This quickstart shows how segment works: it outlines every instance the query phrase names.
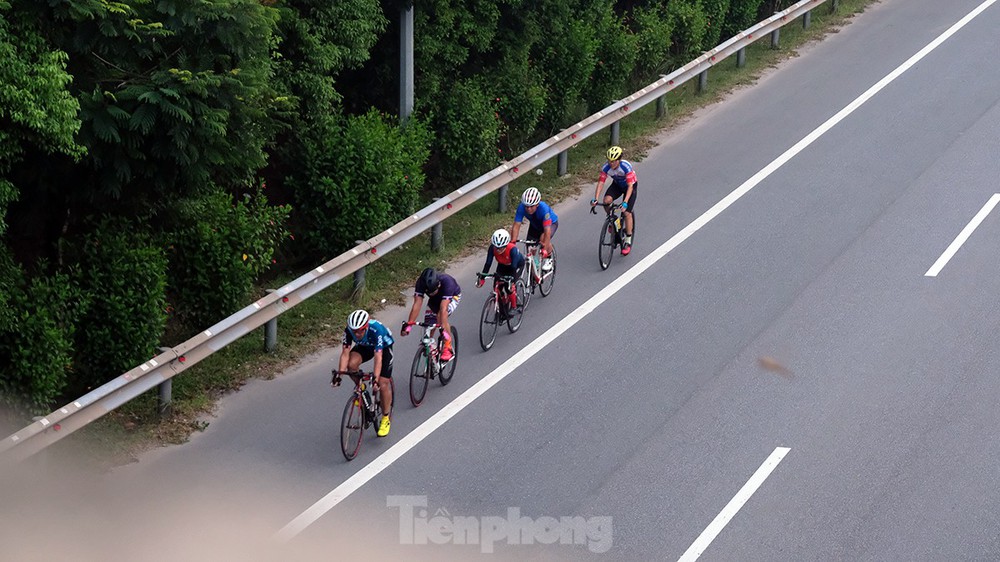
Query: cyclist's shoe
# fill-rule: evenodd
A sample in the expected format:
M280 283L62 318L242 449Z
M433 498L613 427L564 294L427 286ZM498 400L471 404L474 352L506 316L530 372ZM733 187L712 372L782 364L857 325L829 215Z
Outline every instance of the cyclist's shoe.
M446 346L441 354L441 361L446 363L452 359L454 355L452 351L451 346Z
M389 416L383 416L377 433L377 437L383 437L388 435L390 431L390 420Z
M552 270L553 266L553 262L552 258L546 258L543 262L541 269L542 271L547 273L548 272Z
M631 250L631 244L629 243L624 243L622 247L621 253L624 257L625 256L629 254Z

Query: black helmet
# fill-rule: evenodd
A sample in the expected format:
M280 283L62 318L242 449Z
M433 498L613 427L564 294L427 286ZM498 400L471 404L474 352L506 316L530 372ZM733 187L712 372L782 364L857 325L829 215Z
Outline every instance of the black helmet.
M441 282L438 273L432 268L426 268L421 274L420 279L427 292L432 293L438 290Z

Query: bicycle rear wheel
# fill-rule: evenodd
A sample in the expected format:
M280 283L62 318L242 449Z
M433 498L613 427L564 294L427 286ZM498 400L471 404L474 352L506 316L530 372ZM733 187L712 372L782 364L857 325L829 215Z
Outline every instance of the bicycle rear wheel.
M599 260L602 271L609 267L613 257L616 244L616 239L614 222L609 214L603 224L599 242Z
M516 309L512 310L507 321L507 326L510 333L516 332L520 327L523 315L524 308L527 303L527 289L522 279L518 279L514 285L517 303Z
M485 302L481 316L481 320L479 334L481 347L484 351L488 351L492 347L494 343L499 322L498 311L495 294L491 294Z
M551 255L552 263L552 268L550 271L542 273L542 278L539 284L539 289L542 296L545 297L551 293L557 269L557 253L555 247L553 246Z
M429 382L430 361L427 355L427 348L421 345L414 357L411 369L409 384L409 393L411 402L414 407L418 407L422 402L425 396Z
M452 349L453 355L451 360L446 364L444 366L439 374L439 379L442 386L447 385L451 380L454 374L458 360L459 347L458 332L456 327L451 326L450 332L452 337ZM443 345L443 340L439 339L439 345Z
M364 417L363 406L357 394L352 393L345 407L342 418L341 431L341 446L342 452L346 460L349 461L356 457L359 452L364 428Z

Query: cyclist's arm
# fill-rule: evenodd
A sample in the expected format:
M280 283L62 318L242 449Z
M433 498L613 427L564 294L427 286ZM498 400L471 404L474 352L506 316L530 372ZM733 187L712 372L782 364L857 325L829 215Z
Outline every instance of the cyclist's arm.
M519 232L521 225L521 221L517 221L513 223L511 230L511 241L517 241L518 239Z
M628 202L630 199L634 189L635 184L637 181L637 177L633 169L630 166L627 170L625 181L626 180L627 187L624 202Z
M606 173L602 167L595 189L594 199L599 200L601 190L603 187L608 177L607 173Z
M380 376L382 363L382 358L383 354L381 348L376 348L376 349L373 355L373 359L374 363L373 367L374 371L374 379L376 384L378 384L380 380Z
M345 341L342 346L342 352L339 361L338 371L346 371L348 366L349 359L351 347L350 343Z
M420 311L423 301L423 295L415 295L413 304L407 322L412 325L416 320Z
M487 249L487 258L482 272L484 275L489 273L492 266L494 254L492 246Z

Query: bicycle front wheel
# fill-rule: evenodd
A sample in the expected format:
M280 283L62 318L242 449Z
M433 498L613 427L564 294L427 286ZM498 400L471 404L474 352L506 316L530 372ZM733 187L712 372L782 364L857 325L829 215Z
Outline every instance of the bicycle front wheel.
M480 332L480 343L483 350L487 351L493 346L499 322L498 311L495 294L493 294L485 301L481 317Z
M415 354L411 368L409 387L409 393L411 402L414 407L418 407L422 402L426 394L430 372L430 365L429 358L427 354L427 348L422 345Z
M342 418L341 433L341 444L342 452L346 460L349 461L356 457L359 452L364 428L364 419L363 406L359 397L356 393L352 393L345 407Z
M518 279L515 283L514 289L516 295L517 305L516 309L512 310L507 321L508 330L512 333L516 332L519 328L521 324L524 308L527 303L527 289L522 279Z
M557 255L556 250L553 246L551 257L552 263L552 267L550 271L544 272L543 271L541 280L539 284L539 289L542 297L546 297L551 293L557 269Z
M451 380L454 374L458 360L459 347L458 332L455 326L451 326L452 348L453 355L451 360L442 368L439 374L439 379L442 386L448 384ZM443 346L443 340L439 343Z
M599 243L599 258L601 269L606 270L610 265L614 252L616 243L615 228L613 220L609 215L604 222L600 236Z

